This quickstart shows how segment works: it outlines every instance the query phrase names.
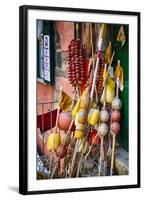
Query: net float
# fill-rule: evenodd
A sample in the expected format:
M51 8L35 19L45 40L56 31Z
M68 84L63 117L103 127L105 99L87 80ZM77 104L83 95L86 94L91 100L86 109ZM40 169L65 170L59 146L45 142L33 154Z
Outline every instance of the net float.
M78 123L79 123L78 120L78 112L75 117L74 123L76 127Z
M106 87L106 103L111 104L113 102L115 95L115 89L113 89L112 90L111 85L107 85ZM100 101L103 105L105 101L105 93L104 95L105 92L103 91Z
M80 130L84 131L85 127L85 124L83 123L78 122L76 126L76 130Z
M58 156L60 159L64 158L67 154L67 150L66 146L65 146L61 144L60 147L59 145L56 151L57 158Z
M121 110L122 106L122 104L121 100L117 97L113 100L112 104L112 108L115 110Z
M87 116L88 114L86 109L82 108L81 107L78 113L78 121L81 123L85 123L87 120Z
M108 122L109 120L109 115L108 111L104 110L103 109L100 113L100 121L103 122Z
M113 121L120 122L121 118L121 114L120 111L116 110L114 110L111 115L112 123Z
M80 104L80 107L83 108L88 109L90 104L90 101L89 90L90 89L86 88L83 93L82 96Z
M57 148L60 144L60 134L58 133L51 133L48 138L47 143L47 149L50 151L58 149Z
M61 144L66 145L64 146L68 146L70 144L71 138L70 134L63 133L62 135L61 133Z
M109 130L108 125L105 123L101 123L99 127L99 134L103 137L107 135Z
M74 137L78 139L83 139L85 135L84 136L84 131L82 130L75 130L75 132Z
M111 129L114 134L118 134L120 131L120 124L117 122L112 122L111 127Z
M72 116L71 112L62 112L59 114L58 125L59 129L66 131L68 130L72 120ZM71 129L72 132L75 128L74 123Z
M76 117L77 114L80 108L81 98L82 97L80 97L77 102L73 110L72 111L72 116L75 117Z
M100 136L99 136L97 131L95 130L91 130L88 135L88 140L90 145L93 145L91 144L95 145L100 144Z
M98 109L92 108L91 108L88 114L88 123L93 126L95 126L99 121L100 114Z

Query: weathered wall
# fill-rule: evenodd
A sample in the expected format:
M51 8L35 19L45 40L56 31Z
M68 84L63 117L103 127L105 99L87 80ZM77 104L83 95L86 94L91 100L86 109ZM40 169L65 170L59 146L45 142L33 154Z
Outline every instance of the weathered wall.
M53 86L48 85L41 83L38 79L37 84L37 105L38 103L37 110L37 114L41 114L42 112L42 105L39 105L39 103L54 102L58 101L57 100L57 95L58 97L60 87L62 86L64 91L70 95L72 95L72 87L66 77L66 54L68 43L73 39L74 35L74 24L69 22L56 22L56 26L57 38L56 44L60 43L58 44L60 45L56 45L56 49L55 62L56 63L55 70L55 85ZM48 106L47 104L43 106L43 111L44 113L48 111ZM49 108L53 109L52 107Z
M41 114L42 112L42 105L40 104L39 103L53 102L54 100L54 86L49 86L38 81L37 82L37 104L38 104L37 109L37 114ZM46 112L48 112L48 104L44 104L46 105L43 105L43 110L44 114Z
M62 51L67 51L67 47L69 42L70 42L71 38L72 40L74 36L74 30L73 32L74 28L74 23L68 22L56 22L56 27L59 34L61 47Z

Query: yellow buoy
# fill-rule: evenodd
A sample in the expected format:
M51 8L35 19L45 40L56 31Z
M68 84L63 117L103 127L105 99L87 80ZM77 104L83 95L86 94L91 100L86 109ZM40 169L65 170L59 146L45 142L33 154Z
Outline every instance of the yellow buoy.
M78 113L78 122L83 123L85 123L87 121L87 117L88 113L86 109L82 108L81 107Z
M75 138L79 139L83 139L84 137L84 131L82 130L75 130L75 136L74 134Z
M80 104L80 107L85 109L89 109L90 101L90 97L88 88L86 88L83 93L82 96Z
M76 127L79 122L78 121L78 114L77 112L74 122L74 123Z
M113 82L111 81L108 85L107 83L106 90L106 95L104 90L103 92L100 100L100 101L103 105L104 101L106 101L106 103L111 104L113 100L115 97L115 86Z
M53 133L49 135L47 142L47 147L49 151L54 150L58 149L57 148L60 144L60 134L56 133Z
M72 115L74 118L77 114L80 108L81 98L82 97L80 97L77 102L73 110L72 111Z
M99 121L100 114L98 109L96 109L92 108L89 112L88 117L88 123L93 126L95 126Z
M76 126L76 130L82 130L82 132L85 128L85 124L78 122Z

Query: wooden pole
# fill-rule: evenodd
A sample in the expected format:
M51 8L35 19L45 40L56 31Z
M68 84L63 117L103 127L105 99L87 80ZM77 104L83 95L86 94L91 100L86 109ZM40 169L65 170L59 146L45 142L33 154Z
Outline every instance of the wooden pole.
M53 178L55 174L59 164L60 159L59 157L57 161L56 159L56 163L51 174L50 178L53 179Z
M75 146L74 153L72 159L72 164L71 165L69 177L72 177L73 175L73 171L75 166L76 156L77 158L77 153L79 145L79 140L77 139Z
M77 170L76 177L79 177L80 166L83 158L83 154L81 154L79 161Z
M50 173L52 170L52 174L49 175L50 179L53 175L54 177L55 170L57 169L54 169L58 166L57 165L56 163L53 169L51 169L52 164L52 160L54 157L54 148L51 153L50 160L50 167L49 165L50 169ZM58 128L58 123L60 111L60 106L58 106L56 120L55 126L55 130L54 135L57 133L57 128L58 130L57 126ZM63 94L62 93L63 88L61 86L60 89L60 94L59 95ZM55 137L54 136L53 142L53 149L54 147Z
M117 99L119 95L119 77L117 77L117 83L116 94Z
M113 174L114 162L115 148L115 142L116 134L113 133L113 137L112 148L111 163L110 173L111 177Z
M101 168L103 155L103 149L104 137L102 135L101 140L100 153L100 160L99 169L98 176L100 176L101 172Z
M58 121L60 112L60 106L58 106L57 114L55 126L55 132L57 132ZM63 87L60 87L60 94L58 95L61 95L63 90Z

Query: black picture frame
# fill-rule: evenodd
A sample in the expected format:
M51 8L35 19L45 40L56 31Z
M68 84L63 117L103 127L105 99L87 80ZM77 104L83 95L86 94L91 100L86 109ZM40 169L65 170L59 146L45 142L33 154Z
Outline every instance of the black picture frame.
M138 12L122 11L104 10L86 9L76 8L54 7L39 6L29 5L24 5L19 7L19 193L24 194L36 194L53 193L57 193L86 191L105 190L113 189L136 188L140 188L140 13ZM137 23L138 27L137 32L137 50L138 48L137 55L137 66L138 74L137 78L138 82L137 92L138 90L137 97L138 106L137 109L137 125L138 123L137 136L138 141L137 144L137 184L131 185L108 186L100 187L79 188L67 189L48 190L38 191L28 191L28 171L27 166L28 162L27 158L28 158L28 120L28 90L27 92L28 84L28 63L27 65L28 57L27 53L28 45L28 10L44 10L70 12L92 13L96 13L116 15L120 15L137 16Z

